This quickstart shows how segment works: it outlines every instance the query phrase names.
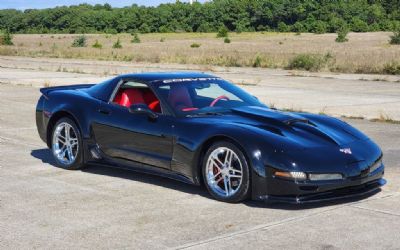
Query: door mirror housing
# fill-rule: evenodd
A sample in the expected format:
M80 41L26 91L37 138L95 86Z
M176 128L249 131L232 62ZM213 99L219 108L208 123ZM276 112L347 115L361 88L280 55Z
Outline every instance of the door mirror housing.
M155 119L159 116L156 113L151 110L150 109L146 104L134 104L129 107L129 112L133 114L146 114L149 118L154 119Z

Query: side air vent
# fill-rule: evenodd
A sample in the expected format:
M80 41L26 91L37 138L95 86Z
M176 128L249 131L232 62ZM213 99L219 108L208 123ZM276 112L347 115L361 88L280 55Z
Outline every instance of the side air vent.
M90 150L91 155L94 159L99 160L102 158L98 148L96 145L96 147L92 147Z

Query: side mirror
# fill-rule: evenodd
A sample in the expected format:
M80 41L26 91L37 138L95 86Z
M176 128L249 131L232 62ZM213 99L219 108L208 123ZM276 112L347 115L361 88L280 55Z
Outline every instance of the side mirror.
M129 107L129 112L133 114L146 114L149 118L154 119L155 119L159 116L156 113L151 110L150 110L148 106L144 104L134 104Z

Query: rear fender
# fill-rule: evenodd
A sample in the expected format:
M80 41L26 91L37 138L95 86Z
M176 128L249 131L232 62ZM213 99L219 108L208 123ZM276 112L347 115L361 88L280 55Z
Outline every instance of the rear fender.
M77 89L88 88L94 86L94 84L80 84L76 85L62 86L49 87L41 88L40 91L42 94L46 99L48 98L50 93L54 91L63 90L72 90Z

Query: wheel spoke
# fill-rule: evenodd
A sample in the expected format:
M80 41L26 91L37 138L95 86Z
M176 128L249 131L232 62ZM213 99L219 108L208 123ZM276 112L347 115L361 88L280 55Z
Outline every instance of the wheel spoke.
M224 178L224 185L225 195L228 196L229 195L229 191L227 178Z
M232 191L231 181L229 176L227 176L228 189L228 193L229 195Z
M216 177L221 174L221 169L218 169L218 172L214 174L214 177Z
M77 145L78 143L78 139L77 138L74 138L70 139L70 145L73 146Z
M68 157L71 162L73 160L73 157L72 150L69 146L67 151L68 153Z
M214 182L217 184L221 181L223 180L223 176L221 175L219 179Z
M212 159L218 167L223 166L224 164L217 158L219 157L213 156ZM218 165L219 163L219 166Z
M229 170L235 173L242 174L242 171L232 168L229 169Z
M63 160L66 156L67 148L67 147L64 146L63 148L65 148L61 151L60 156Z
M57 136L57 140L62 143L65 144L66 142L66 141L65 137L60 134Z
M232 175L232 174L228 176L231 178L242 178L242 176L240 175Z
M68 142L70 139L70 126L66 124L64 128L65 132L65 137Z
M210 175L208 179L209 181L213 181L214 183L218 183L223 179L222 174L217 180L217 176L219 175Z
M225 160L224 163L229 166L231 165L231 162L233 154L232 154L231 150L226 150Z
M211 159L211 164L218 169L219 173L221 170L221 168L218 164L214 159Z

